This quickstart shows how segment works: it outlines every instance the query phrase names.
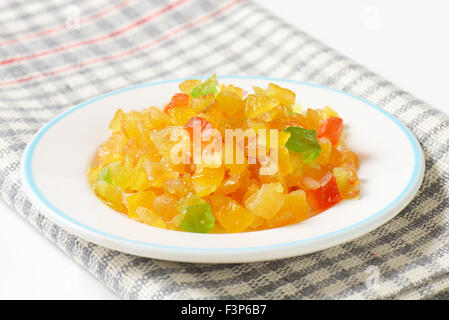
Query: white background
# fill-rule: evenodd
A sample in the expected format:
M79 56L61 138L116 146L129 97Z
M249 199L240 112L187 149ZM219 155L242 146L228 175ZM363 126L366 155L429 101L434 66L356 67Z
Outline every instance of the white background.
M423 100L449 113L448 86L447 76L449 71L449 20L447 16L449 8L449 1L445 0L313 0L254 0L292 24L316 37L345 55L368 67ZM118 299L113 293L16 214L0 202L0 251L2 255L0 266L0 298L63 299Z

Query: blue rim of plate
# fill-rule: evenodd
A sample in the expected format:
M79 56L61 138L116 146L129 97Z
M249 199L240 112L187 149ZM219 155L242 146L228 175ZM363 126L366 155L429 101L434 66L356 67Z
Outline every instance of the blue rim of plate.
M338 89L328 87L317 84L300 81L260 76L236 76L227 75L216 77L220 79L250 79L291 83L323 89L339 93L357 100L375 109L385 115L397 125L406 136L412 147L414 158L414 166L412 174L407 185L396 198L382 209L365 219L347 227L325 234L301 240L287 242L278 244L237 248L207 248L181 247L151 243L121 237L101 231L83 224L67 215L52 204L41 192L37 186L31 168L34 152L40 140L49 129L62 119L66 117L73 112L89 105L97 101L116 94L141 88L193 79L205 79L209 77L205 76L196 76L145 83L113 91L86 101L69 109L57 116L37 132L27 146L24 152L21 163L21 177L26 189L28 187L32 194L30 196L36 200L39 206L51 211L64 220L74 226L93 233L106 239L124 242L135 245L160 249L167 249L179 251L220 252L263 251L269 249L294 247L294 246L319 240L328 239L343 235L354 229L365 225L379 217L399 203L415 188L416 189L408 202L399 207L398 212L409 203L418 190L423 178L424 172L424 158L422 150L418 142L411 132L397 119L385 110L362 98ZM263 230L253 232L264 232Z

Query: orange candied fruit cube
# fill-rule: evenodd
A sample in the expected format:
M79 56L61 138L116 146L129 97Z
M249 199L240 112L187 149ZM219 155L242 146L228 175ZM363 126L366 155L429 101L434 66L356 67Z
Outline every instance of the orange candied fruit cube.
M254 219L256 217L236 201L229 197L222 195L214 195L210 197L210 201L213 211L214 215L218 221L225 230L232 233L241 232L247 229Z
M296 190L284 195L284 200L283 204L279 210L274 217L266 221L265 227L269 228L273 228L287 225L300 222L308 218L308 205L306 199L306 195L304 191L300 190Z

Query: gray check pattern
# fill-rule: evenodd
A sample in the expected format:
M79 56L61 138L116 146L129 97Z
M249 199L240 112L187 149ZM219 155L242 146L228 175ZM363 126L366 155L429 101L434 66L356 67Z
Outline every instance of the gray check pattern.
M19 37L65 24L67 17L66 8L74 3L69 0L19 0L0 3L0 43L18 37L17 41L0 46L0 125L0 195L5 202L118 295L125 299L234 299L365 299L386 298L403 299L447 297L449 283L449 117L306 34L292 27L250 1L191 0L156 15L157 11L168 5L164 0L130 1L119 10L112 10L95 19L85 19L120 2L80 0L76 2L81 14L80 28L47 33L35 38ZM220 75L259 75L313 82L343 90L364 98L388 111L402 121L415 135L423 147L426 158L426 171L423 185L415 198L397 217L378 229L354 241L313 254L270 262L227 265L189 264L162 261L138 257L107 249L85 241L67 232L51 222L32 205L22 190L19 178L19 160L26 145L36 131L57 114L85 100L109 91L145 82L212 73ZM377 287L367 286L373 270L379 270L380 279ZM153 14L152 18L131 28L129 24ZM117 30L123 31L112 36L104 37ZM12 57L21 59L7 62Z

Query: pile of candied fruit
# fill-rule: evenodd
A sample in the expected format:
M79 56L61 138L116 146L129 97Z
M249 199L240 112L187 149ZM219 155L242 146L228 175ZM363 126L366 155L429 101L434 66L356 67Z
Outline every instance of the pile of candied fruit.
M357 155L346 147L342 137L344 129L343 120L330 107L303 110L295 101L296 93L270 82L266 89L253 87L254 93L249 93L236 86L219 84L215 75L206 80L187 80L179 84L180 92L174 94L162 110L154 106L138 111L124 112L119 108L108 126L112 133L108 139L100 145L88 173L88 180L97 196L112 208L127 215L133 219L151 226L173 230L203 233L231 233L275 228L300 222L331 207L344 199L357 198L359 193L359 180L356 172L359 166ZM175 130L185 130L192 138L192 124L196 120L203 129L212 128L218 130L224 138L226 129L278 129L278 170L272 174L261 174L262 164L258 160L241 164L195 164L191 162L175 164L170 160L170 152L174 143L169 138ZM248 160L248 148L242 148L244 159ZM275 149L267 143L266 147L269 153Z

